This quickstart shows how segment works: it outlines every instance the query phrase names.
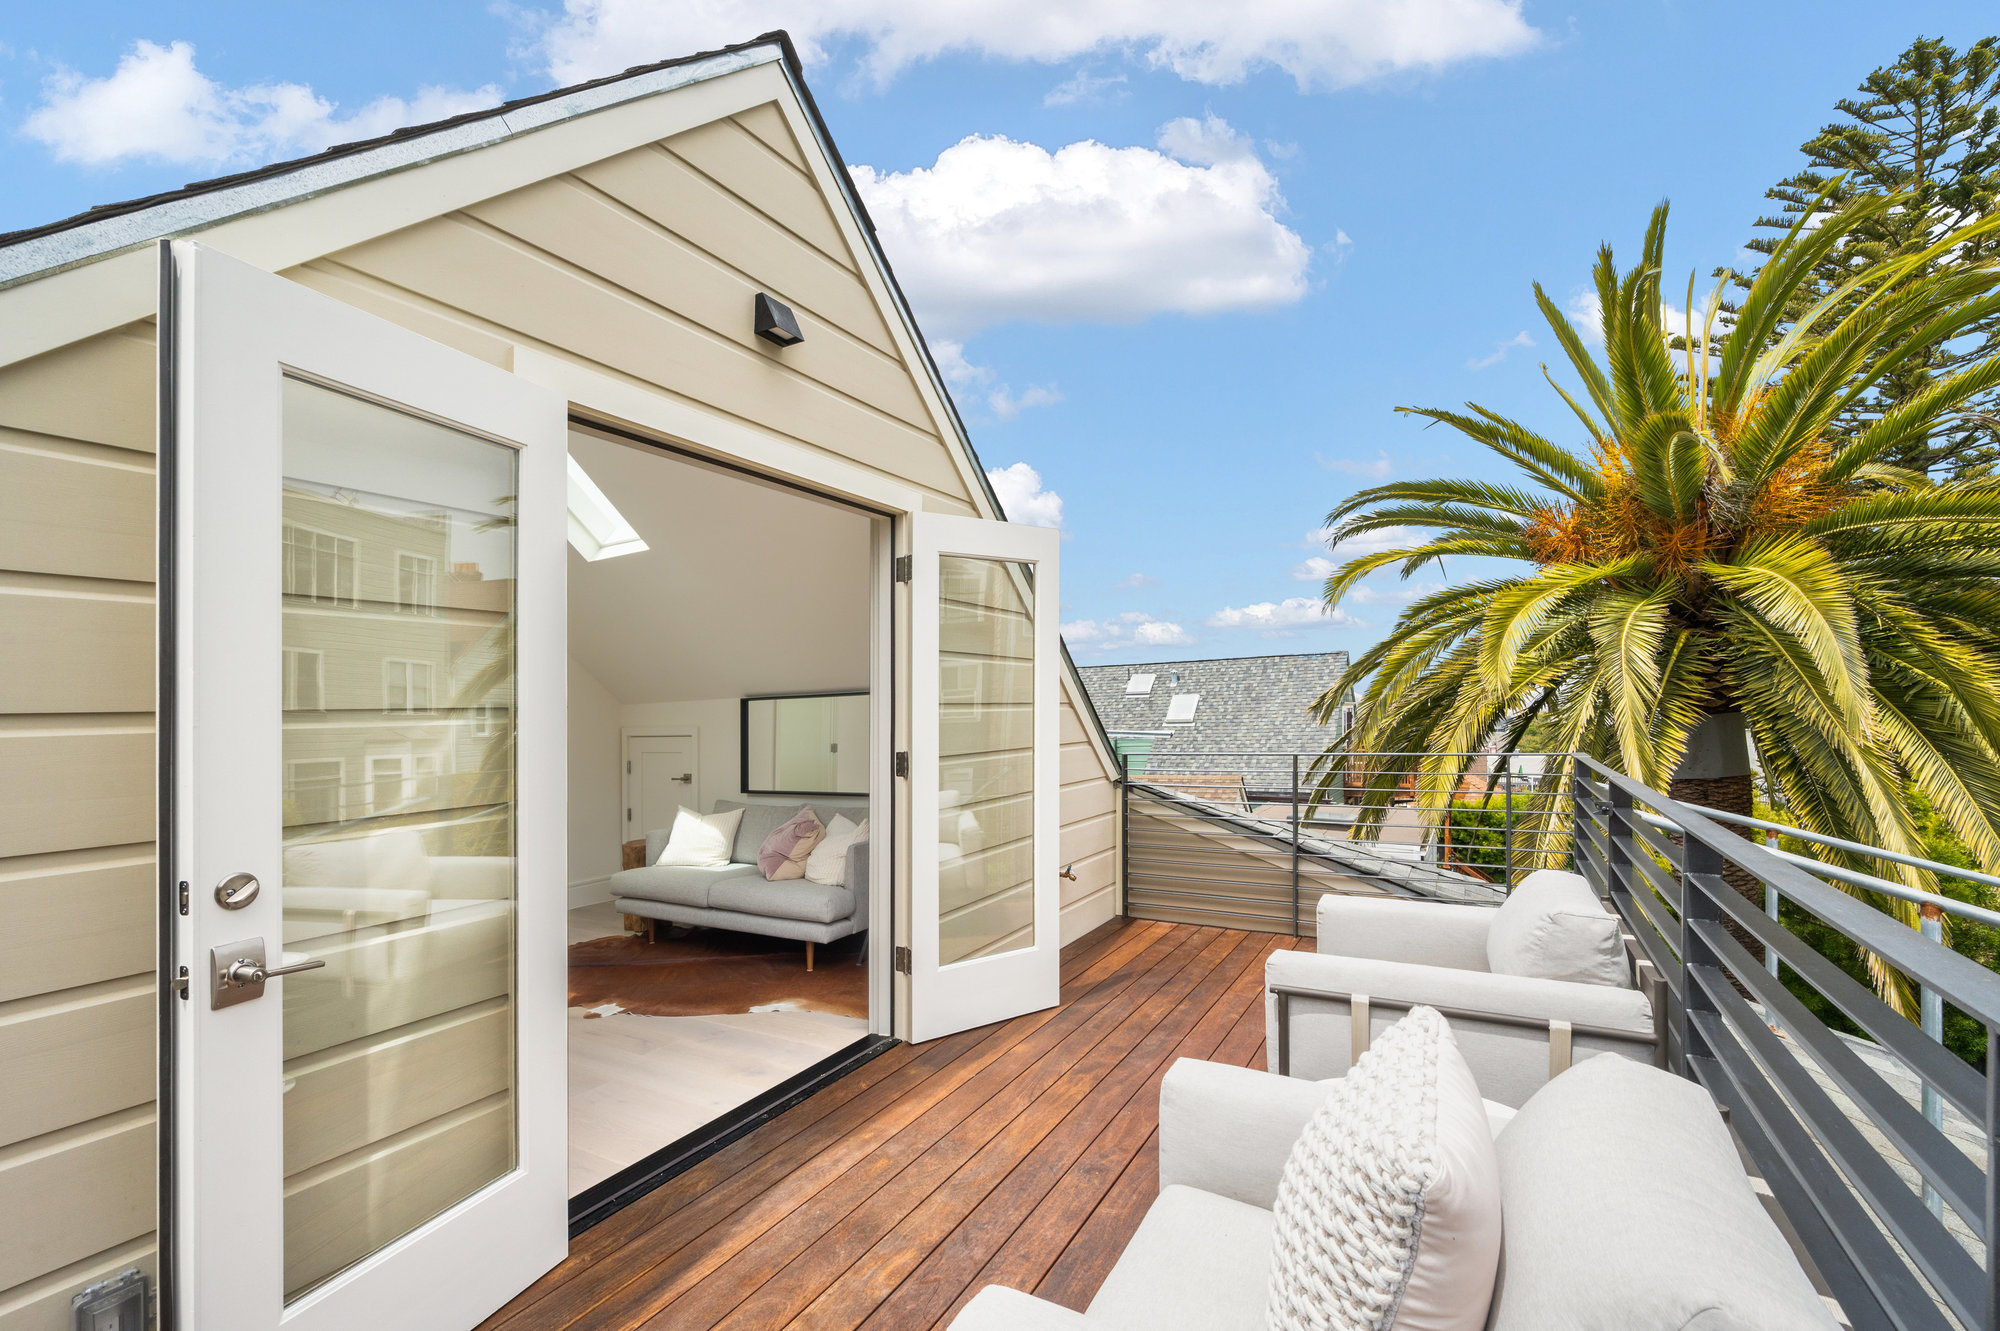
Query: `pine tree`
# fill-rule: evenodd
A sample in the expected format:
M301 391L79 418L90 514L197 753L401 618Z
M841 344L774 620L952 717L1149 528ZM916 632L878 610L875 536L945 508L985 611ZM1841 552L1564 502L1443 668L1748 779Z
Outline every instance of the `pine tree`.
M2000 38L1988 37L1959 52L1939 39L1919 38L1892 65L1874 70L1859 86L1859 96L1835 104L1842 117L1801 146L1811 165L1766 191L1781 207L1755 224L1778 234L1753 238L1747 248L1770 256L1803 213L1837 211L1862 194L1906 192L1896 206L1856 231L1826 255L1787 312L1796 320L1845 282L1887 261L1915 253L2000 205ZM1850 436L1955 372L2000 354L2000 306L1959 336L1927 345L1892 368L1840 412L1831 433ZM1986 475L2000 467L2000 387L1981 394L1930 430L1877 461L1940 477ZM1958 266L2000 256L2000 239L1990 235L1939 261L1938 266ZM1816 333L1832 326L1851 310L1855 296L1825 312Z

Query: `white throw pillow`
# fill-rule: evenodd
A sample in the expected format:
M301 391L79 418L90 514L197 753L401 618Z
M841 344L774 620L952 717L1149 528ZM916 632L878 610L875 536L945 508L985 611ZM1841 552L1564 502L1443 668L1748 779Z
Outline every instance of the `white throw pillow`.
M810 882L834 886L849 886L845 881L848 852L854 843L867 839L867 819L857 825L842 814L836 814L827 828L824 838L811 852L806 863L805 878Z
M1555 870L1542 870L1529 874L1509 895L1497 911L1487 937L1488 968L1494 973L1629 988L1629 975L1618 918L1606 910L1581 875Z
M1481 1331L1488 1313L1500 1251L1502 1213L1498 1162L1484 1103L1443 1017L1433 1008L1417 1007L1382 1035L1337 1082L1292 1149L1281 1178L1274 1210L1274 1246L1267 1320L1273 1331L1328 1331L1332 1328L1367 1328L1371 1331Z
M657 865L687 867L718 867L729 864L732 844L744 811L739 808L704 816L682 805L678 810L668 841L655 861Z

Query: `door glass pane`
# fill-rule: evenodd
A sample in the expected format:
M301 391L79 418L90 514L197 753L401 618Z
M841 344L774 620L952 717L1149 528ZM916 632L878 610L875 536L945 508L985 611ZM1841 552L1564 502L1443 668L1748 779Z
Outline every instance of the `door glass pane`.
M513 1025L515 897L514 634L516 453L510 448L318 386L290 379L284 381L282 534L284 847L281 891L285 950L328 963L283 979L285 1296L294 1299L513 1169L516 1155Z
M940 608L939 965L1034 947L1035 939L1033 875L1034 735L1033 687L1035 660L1033 593L1027 567L991 559L941 555L939 562Z

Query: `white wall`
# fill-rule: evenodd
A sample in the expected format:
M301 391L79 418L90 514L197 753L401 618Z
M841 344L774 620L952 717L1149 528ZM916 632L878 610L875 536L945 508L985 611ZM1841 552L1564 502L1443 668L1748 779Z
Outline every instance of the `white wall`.
M620 867L622 788L621 708L619 702L574 656L569 660L569 885L571 907L610 899L606 879Z
M628 703L620 709L619 723L626 733L697 734L699 766L696 791L700 813L711 810L716 799L741 799L740 764L740 715L738 698L683 702Z

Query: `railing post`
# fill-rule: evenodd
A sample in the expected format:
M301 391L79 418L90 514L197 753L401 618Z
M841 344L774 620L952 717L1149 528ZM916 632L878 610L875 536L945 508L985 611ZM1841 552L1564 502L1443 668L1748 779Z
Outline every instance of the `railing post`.
M1696 974L1697 967L1722 971L1721 959L1698 937L1694 927L1699 920L1720 924L1724 913L1711 894L1710 881L1716 885L1713 890L1734 891L1720 878L1726 863L1722 854L1690 833L1682 834L1682 893L1679 948L1682 967L1684 1001L1674 1015L1680 1049L1675 1070L1687 1077L1690 1058L1714 1058L1690 1016L1695 1012L1718 1014L1715 1001L1704 993Z
M1943 998L1933 987L1919 984L1919 1005L1920 1025L1923 1033L1941 1044L1943 1040ZM1942 1132L1943 1126L1943 1102L1938 1089L1925 1081L1921 1087L1921 1107L1924 1117ZM1943 910L1935 904L1925 903L1921 908L1920 930L1924 936L1943 945ZM1927 1208L1942 1220L1943 1214L1942 1197L1927 1179L1923 1186L1923 1199Z
M1511 775L1506 756L1500 759L1500 778L1502 783L1504 799L1504 886L1510 892L1516 881L1514 824Z
M1633 891L1633 876L1632 867L1635 837L1630 827L1635 807L1632 795L1613 780L1609 783L1610 807L1604 823L1606 846L1606 874L1605 895L1609 896L1614 888L1624 887Z
M1291 791L1291 850L1290 861L1293 937L1301 937L1300 898L1300 845L1300 781L1299 756L1295 752L1291 759L1292 770Z
M1985 1323L1987 1331L2000 1331L2000 1028L1989 1023L1987 1027L1986 1088L1987 1092L1985 1129L1988 1142L1988 1165L1986 1177L1985 1216L1987 1293L1988 1301Z
M1765 914L1775 923L1780 920L1781 899L1778 888L1773 884L1766 882L1765 887ZM1780 978L1780 961L1777 949L1766 947L1766 971L1774 978ZM1780 849L1780 835L1774 831L1766 833L1766 846L1773 851Z
M1119 830L1120 916L1130 918L1129 819L1129 803L1131 754L1129 750L1118 755L1120 771L1119 808Z

